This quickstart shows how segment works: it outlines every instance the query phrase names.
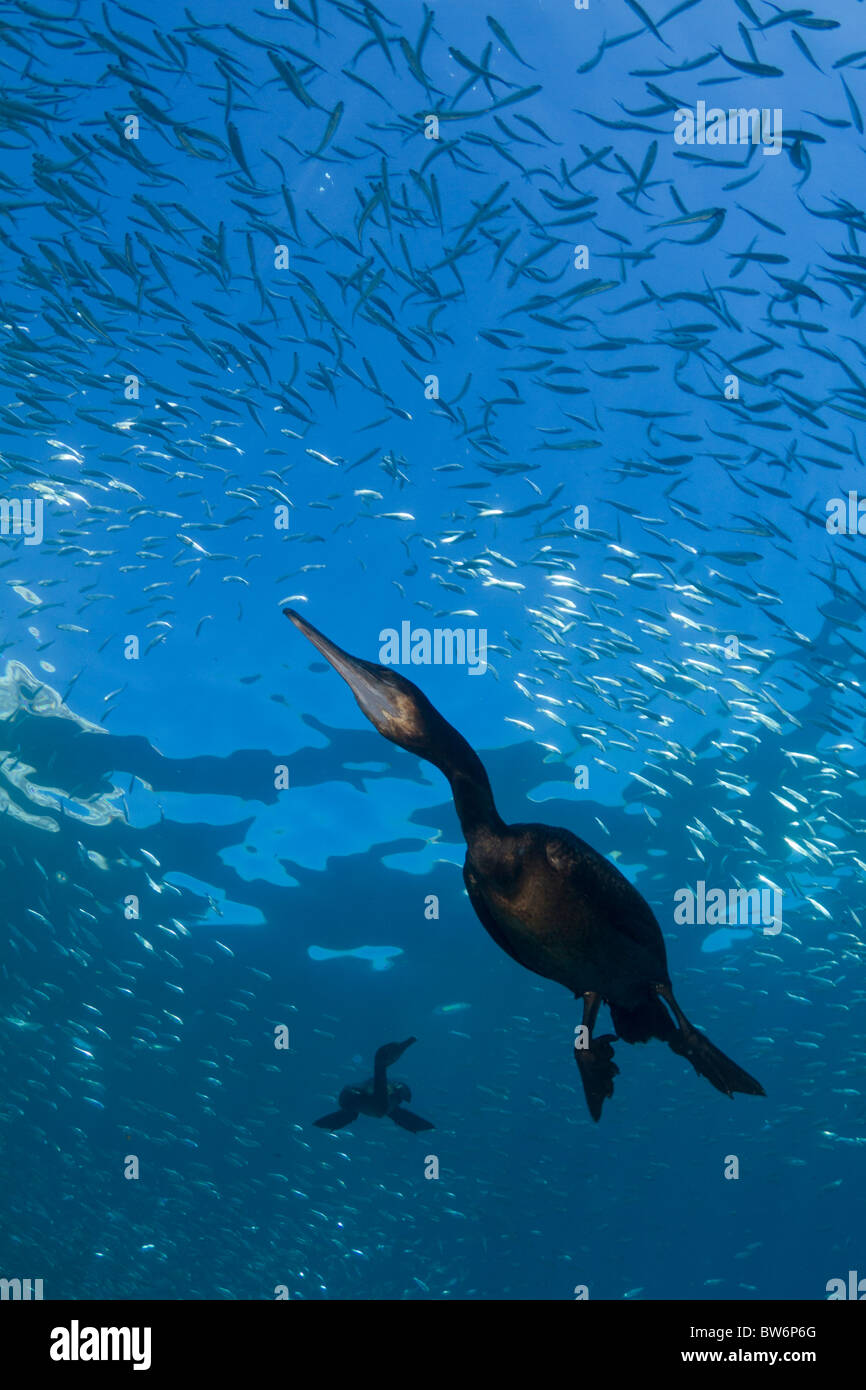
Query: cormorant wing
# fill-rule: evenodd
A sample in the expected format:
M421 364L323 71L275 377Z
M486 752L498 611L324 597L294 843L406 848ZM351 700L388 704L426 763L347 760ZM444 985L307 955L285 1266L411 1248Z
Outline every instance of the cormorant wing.
M658 954L663 974L667 978L666 953L661 929L648 903L616 866L586 843L567 831L557 830L546 842L546 853L549 864L564 878L573 878L578 893L592 900L607 920L608 927L619 932L635 944Z
M344 1128L358 1118L359 1112L343 1108L320 1118L313 1122L315 1126L330 1130L336 1130Z
M474 876L468 864L464 863L463 873L464 881L470 902L479 920L496 944L514 960L524 968L532 969L531 965L526 967L506 938L492 914L475 881Z
M399 1126L411 1132L418 1132L436 1128L432 1123L399 1106L391 1115L392 1120Z

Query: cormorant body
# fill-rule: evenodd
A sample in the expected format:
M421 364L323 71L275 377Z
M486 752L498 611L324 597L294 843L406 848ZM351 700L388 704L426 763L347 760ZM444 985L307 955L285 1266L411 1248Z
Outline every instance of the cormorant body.
M344 1087L338 1098L339 1109L313 1122L316 1126L331 1130L341 1129L354 1122L360 1114L378 1118L389 1117L399 1126L414 1133L435 1128L432 1124L404 1108L404 1102L411 1100L411 1091L404 1082L388 1082L387 1071L416 1039L411 1037L404 1042L385 1044L377 1050L374 1060L374 1076L358 1085Z
M662 932L648 903L612 863L571 832L539 823L505 824L496 810L487 774L477 754L414 684L393 669L349 656L292 609L283 611L348 683L362 711L384 737L434 764L448 778L467 848L463 880L476 915L497 945L525 968L565 986L583 1001L583 1021L576 1033L574 1050L591 1115L599 1120L604 1100L613 1095L613 1042L664 1041L723 1093L764 1094L762 1087L689 1022L673 996ZM592 1035L601 1002L608 1004L616 1034Z

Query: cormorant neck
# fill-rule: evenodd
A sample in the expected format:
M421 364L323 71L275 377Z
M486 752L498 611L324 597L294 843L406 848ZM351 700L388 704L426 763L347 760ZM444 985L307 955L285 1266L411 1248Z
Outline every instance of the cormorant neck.
M287 608L284 613L346 681L363 713L384 738L436 765L449 780L464 837L470 846L484 831L500 835L506 828L496 810L487 774L478 756L464 738L442 716L418 687L391 667L379 665L351 656L329 640L296 612Z
M467 845L481 829L501 833L505 826L496 809L488 776L479 756L458 731L442 719L436 740L422 754L443 772L451 786L454 803Z

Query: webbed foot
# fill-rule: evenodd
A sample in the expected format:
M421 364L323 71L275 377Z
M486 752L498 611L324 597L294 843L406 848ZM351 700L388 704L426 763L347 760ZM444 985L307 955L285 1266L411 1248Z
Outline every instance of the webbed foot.
M616 1033L593 1038L592 1031L601 1001L600 995L588 991L583 997L584 1007L582 1030L586 1030L586 1046L581 1046L575 1043L574 1054L580 1073L588 1108L594 1121L600 1120L604 1100L612 1097L614 1089L613 1080L620 1070L613 1060L613 1044L617 1039Z
M714 1087L731 1098L734 1092L756 1095L766 1095L759 1082L742 1069L711 1042L708 1037L693 1026L680 1009L669 986L656 984L656 990L673 1011L679 1026L674 1036L668 1040L668 1045L674 1052L688 1060L699 1075L706 1077Z

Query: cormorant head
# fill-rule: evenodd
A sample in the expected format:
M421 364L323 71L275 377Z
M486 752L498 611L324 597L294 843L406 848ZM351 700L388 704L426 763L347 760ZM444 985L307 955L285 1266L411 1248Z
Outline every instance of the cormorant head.
M351 656L334 644L293 609L285 608L283 612L348 683L361 710L383 736L407 750L428 757L436 742L441 743L443 736L453 732L418 687L391 668Z

